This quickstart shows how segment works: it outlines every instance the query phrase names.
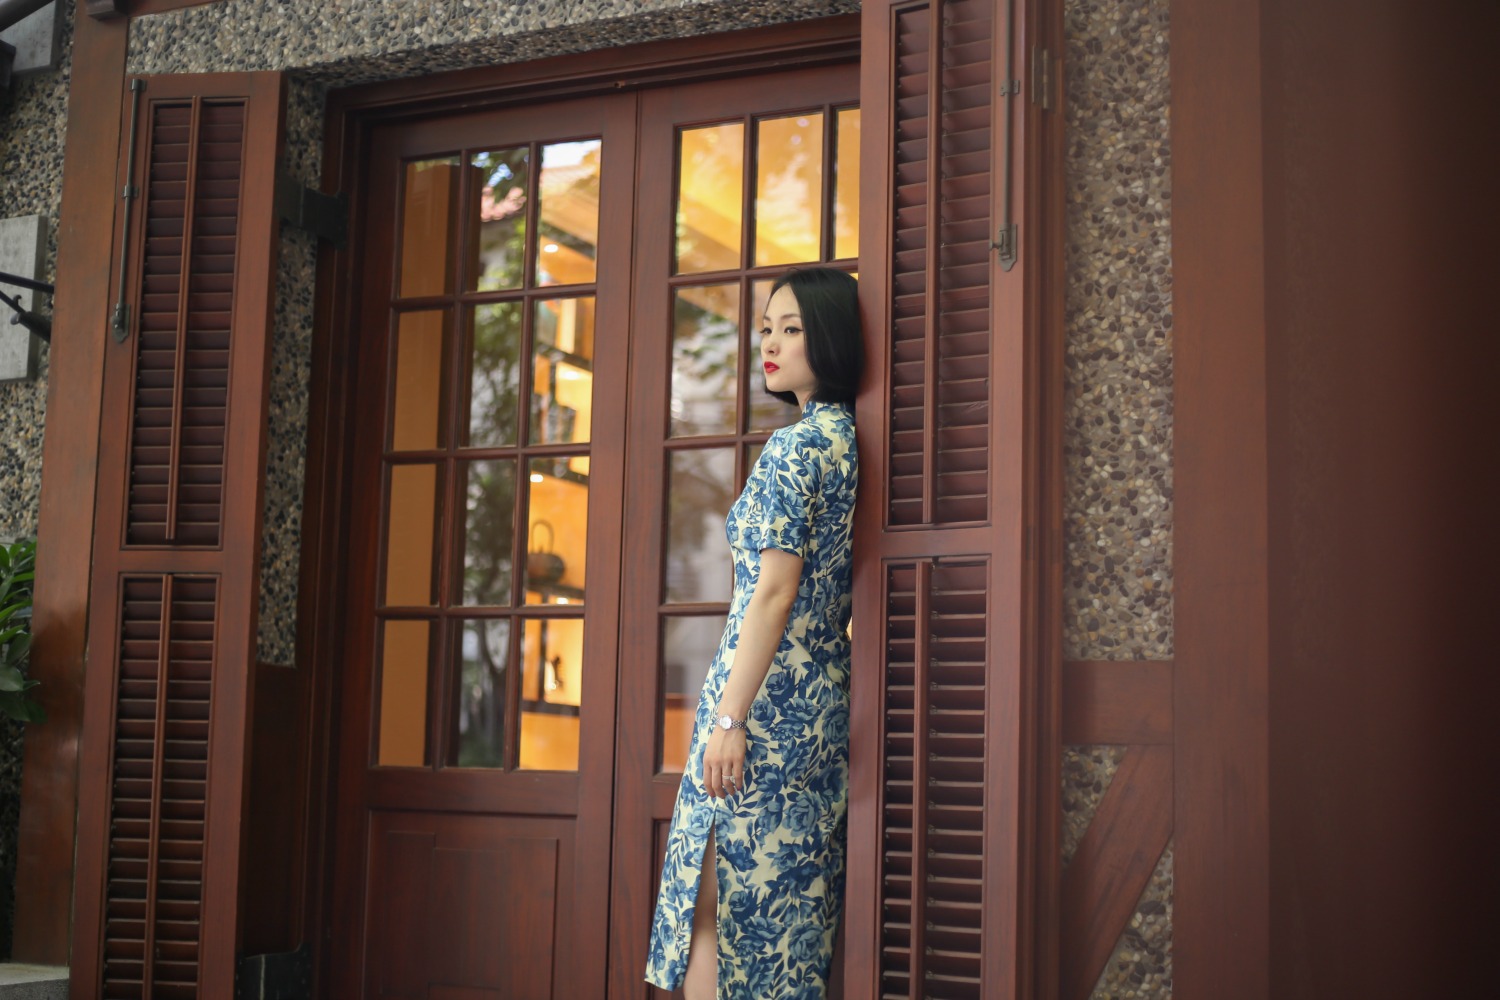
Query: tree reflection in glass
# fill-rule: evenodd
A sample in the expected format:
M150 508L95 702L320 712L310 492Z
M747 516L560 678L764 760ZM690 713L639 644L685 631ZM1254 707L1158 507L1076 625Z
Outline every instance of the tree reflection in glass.
M547 145L542 148L536 275L536 285L590 283L595 280L598 235L601 141L596 139Z
M744 122L680 130L677 153L679 182L675 221L675 272L685 274L737 268L740 264L743 205L744 149Z
M666 601L676 603L729 601L731 586L732 559L724 527L726 514L737 493L734 481L735 452L731 447L670 451L665 587Z
M516 496L516 462L511 459L470 461L467 465L466 506L462 589L464 604L508 606L512 599L515 500Z
M738 370L740 295L739 284L718 284L683 288L676 292L672 349L671 434L675 437L734 433L736 408L735 378Z
M516 444L520 391L520 355L524 306L517 302L503 302L474 308L472 315L471 352L469 362L469 412L468 445L472 447L493 447Z
M471 245L468 272L470 290L495 290L519 288L524 282L529 171L529 148L522 146L474 154L471 163L471 186L476 204L471 210L478 215L478 237Z
M502 768L506 761L505 743L506 677L510 648L510 621L500 620L472 620L463 623L460 641L461 674L457 692L457 744L454 762L458 767Z

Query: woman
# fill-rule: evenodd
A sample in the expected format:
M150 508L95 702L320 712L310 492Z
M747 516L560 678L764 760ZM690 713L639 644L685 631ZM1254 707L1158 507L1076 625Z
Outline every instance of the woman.
M848 701L851 535L857 465L852 406L863 361L855 279L825 267L794 270L775 282L765 310L760 346L768 393L801 407L801 421L773 433L725 523L734 559L734 593L726 628L700 697L692 744L669 833L645 979L667 990L682 985L687 999L823 998L843 895L848 746Z

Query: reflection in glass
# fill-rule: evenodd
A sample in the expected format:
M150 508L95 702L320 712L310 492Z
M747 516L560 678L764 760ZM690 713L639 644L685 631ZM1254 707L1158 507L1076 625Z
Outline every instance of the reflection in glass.
M686 763L696 709L704 680L725 628L726 615L664 618L662 638L662 707L659 745L661 749L660 770L681 772Z
M434 568L437 564L436 525L440 508L438 470L437 464L394 465L390 467L386 533L385 602L386 606L430 606L436 602Z
M836 121L835 203L834 218L835 247L833 256L836 260L858 257L859 227L859 155L861 120L859 107L841 109L837 112Z
M524 278L529 166L529 148L522 146L474 154L471 163L471 184L477 204L470 212L478 216L477 239L470 244L469 290L494 290L520 288Z
M579 742L579 709L582 684L583 646L583 621L575 617L525 620L522 636L522 707L519 769L576 770L578 766Z
M736 380L739 351L740 289L737 283L679 288L676 293L674 312L670 425L673 437L735 433Z
M735 453L733 448L676 450L669 453L669 468L665 584L665 598L670 603L729 601L731 586L731 555L725 532L725 517L738 492L735 488Z
M581 443L589 441L592 404L595 300L592 296L538 302L533 334L534 348L530 437L532 443Z
M811 113L757 121L755 228L755 265L760 266L820 261L823 184L823 114Z
M399 316L394 363L394 410L392 418L391 448L397 451L435 448L439 446L443 349L443 336L447 323L447 311L438 310L406 313Z
M800 417L797 406L780 401L766 391L764 372L760 365L760 332L764 327L764 314L773 280L760 280L752 283L752 318L755 334L751 339L751 356L755 363L747 367L748 430L753 431L770 431L794 422Z
M742 121L679 131L678 168L679 184L676 217L676 273L694 273L740 267L743 218L744 128Z
M427 698L430 655L431 622L423 620L388 620L383 623L383 640L381 645L378 744L376 763L382 766L422 766L426 764Z
M505 606L512 603L514 532L516 489L516 464L513 459L478 460L467 463L465 533L464 538L462 591L464 604Z
M399 294L403 297L443 294L451 290L453 276L451 257L452 228L456 214L458 160L452 157L407 163L402 208L402 240Z
M451 759L459 767L484 768L503 768L505 764L506 669L509 662L510 620L465 620L460 635L460 674L457 686L456 750Z
M514 446L517 436L523 306L517 302L504 302L476 307L472 314L471 349L469 361L469 401L468 444L473 447Z
M598 235L601 141L594 139L553 144L543 147L540 183L540 214L537 246L536 285L591 283L595 280Z
M584 600L588 505L588 478L573 467L576 457L532 458L528 471L528 551L526 567L526 604L581 604Z

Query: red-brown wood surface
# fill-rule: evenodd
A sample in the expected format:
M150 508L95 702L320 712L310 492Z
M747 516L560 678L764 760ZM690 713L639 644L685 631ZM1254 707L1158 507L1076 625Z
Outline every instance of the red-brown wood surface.
M886 565L931 565L938 574L952 557L968 556L988 566L983 683L978 699L985 764L980 846L982 919L975 958L978 975L933 986L960 996L1029 997L1034 989L1034 906L1054 873L1035 873L1038 802L1051 797L1038 784L1057 780L1041 771L1047 721L1036 713L1049 703L1045 664L1057 655L1036 634L1049 614L1039 553L1056 551L1045 509L1057 496L1039 487L1052 396L1041 380L1061 373L1043 362L1042 254L1040 117L1026 101L1001 94L1006 67L1025 79L1036 9L1018 4L1012 19L1007 5L878 3L864 5L862 193L866 223L861 236L861 278L871 363L858 408L862 456L854 622L887 622ZM888 839L886 798L899 795L900 773L872 754L852 760L847 979L850 996L924 996L925 971L955 968L947 939L929 934L917 914L882 907L883 880L868 877L911 856L914 879L931 884L916 861L941 845L915 820L909 846ZM981 398L954 400L982 419L987 479L976 496L944 470L965 468L972 447L944 407L949 373L963 381L968 369L944 371L944 362L965 356L966 312L937 294L949 288L974 288L989 339ZM893 763L905 752L890 740L886 687L898 650L856 640L851 729L853 746L882 747ZM940 251L943 242L968 240L935 205L942 197L976 195L985 204L991 230L1008 214L1021 233L1019 262L1005 272L990 249L976 262ZM992 165L985 196L973 191L966 160L984 148ZM992 95L984 123L970 121L965 88L978 85ZM939 745L918 724L913 753L937 766ZM927 444L891 459L879 443L923 434ZM912 203L906 216L889 216L893 190L921 183L930 194L908 187ZM906 946L886 954L887 935L905 919L911 928ZM976 84L976 39L989 37L985 82ZM934 590L930 612L945 617L949 596ZM1006 129L1012 139L1009 187L1004 178ZM953 503L944 498L945 483L959 486ZM920 62L937 59L924 80Z
M1484 996L1495 990L1500 807L1490 786L1500 688L1494 640L1497 490L1495 429L1500 426L1500 350L1494 308L1495 223L1500 213L1493 175L1492 128L1473 128L1474 120L1492 121L1497 89L1491 74L1474 72L1500 31L1500 7L1466 4L1445 17L1390 0L1301 4L1275 0L1261 7L1267 306L1265 325L1269 538L1264 558L1270 575L1270 996L1280 1000ZM1376 103L1364 99L1398 65L1428 66L1421 89L1398 89Z
M1180 0L1172 9L1173 266L1174 392L1175 750L1174 992L1183 997L1258 1000L1269 995L1268 632L1266 373L1261 44L1259 0L1230 4L1211 0Z
M1031 551L1040 585L1036 597L1038 675L1036 689L1036 767L1038 778L1035 815L1034 869L1036 873L1033 953L1035 957L1034 996L1045 998L1056 996L1060 971L1062 796L1063 717L1066 711L1063 683L1065 533L1064 528L1065 464L1066 301L1067 187L1064 170L1066 141L1064 4L1039 3L1033 20L1033 66L1027 82L1031 103L1045 112L1031 117L1038 136L1026 147L1037 196L1039 265L1033 269L1041 334L1038 353L1040 446L1037 457L1038 535Z
M1128 745L1171 744L1173 721L1173 666L1171 661L1076 661L1063 664L1061 688L1062 742L1067 745L1120 744Z
M1173 754L1169 746L1130 746L1064 875L1062 883L1060 946L1063 957L1059 1000L1087 1000L1130 919L1172 833L1172 796Z
M232 216L234 292L225 351L189 353L204 322L190 317L170 336L180 361L163 375L168 391L191 404L201 378L222 381L229 405L218 410L223 437L223 498L214 533L217 544L187 548L130 544L125 530L132 457L138 358L157 350L151 324L139 322L147 296L163 294L143 268L182 224L137 213L129 240L130 336L106 348L100 441L90 628L91 668L85 696L71 984L73 996L96 997L107 980L115 991L138 987L160 997L232 993L237 955L241 824L245 800L259 567L261 494L276 227L270 210L274 165L280 149L283 91L279 73L150 78L141 107L143 143L131 177L138 186L157 166L149 156L157 107L169 104L188 108L197 123L206 106L243 109L243 129L233 141L243 148L230 170L238 180L238 212ZM182 255L196 262L171 278L172 294L186 299L198 289L199 258L223 257L215 229L182 234ZM159 167L152 181L194 176L186 166ZM196 123L184 133L192 147L222 140L209 130L199 143ZM185 422L193 415L181 404L163 411ZM206 164L203 175L232 176Z
M41 683L36 695L48 714L47 724L26 727L16 881L16 915L12 955L16 960L57 965L68 964L79 777L77 750L82 722L85 652L102 377L108 318L115 290L111 258L119 236L103 221L114 217L119 189L116 167L126 40L125 21L99 22L75 11L72 73L69 88L70 124L64 150L66 163L58 235L57 279L69 292L56 298L48 378L48 413L38 534L38 556L30 675Z

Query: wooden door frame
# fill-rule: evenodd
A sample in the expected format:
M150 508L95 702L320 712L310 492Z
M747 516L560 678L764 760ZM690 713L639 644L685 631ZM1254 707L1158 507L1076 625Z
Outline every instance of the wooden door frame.
M331 804L337 801L337 703L342 681L339 648L347 616L345 570L350 528L347 499L358 415L352 412L357 363L351 363L360 292L355 250L366 234L359 218L352 218L347 248L322 247L317 263L302 550L299 584L297 661L312 669L309 875L303 925L322 935L309 943L314 953L314 996L327 994L322 959L332 932L335 816ZM360 200L363 167L376 126L458 111L499 110L512 105L612 93L679 82L708 80L768 69L826 65L858 59L859 20L850 15L727 34L603 50L584 60L574 54L518 65L459 71L410 80L387 81L331 92L326 110L322 189Z

